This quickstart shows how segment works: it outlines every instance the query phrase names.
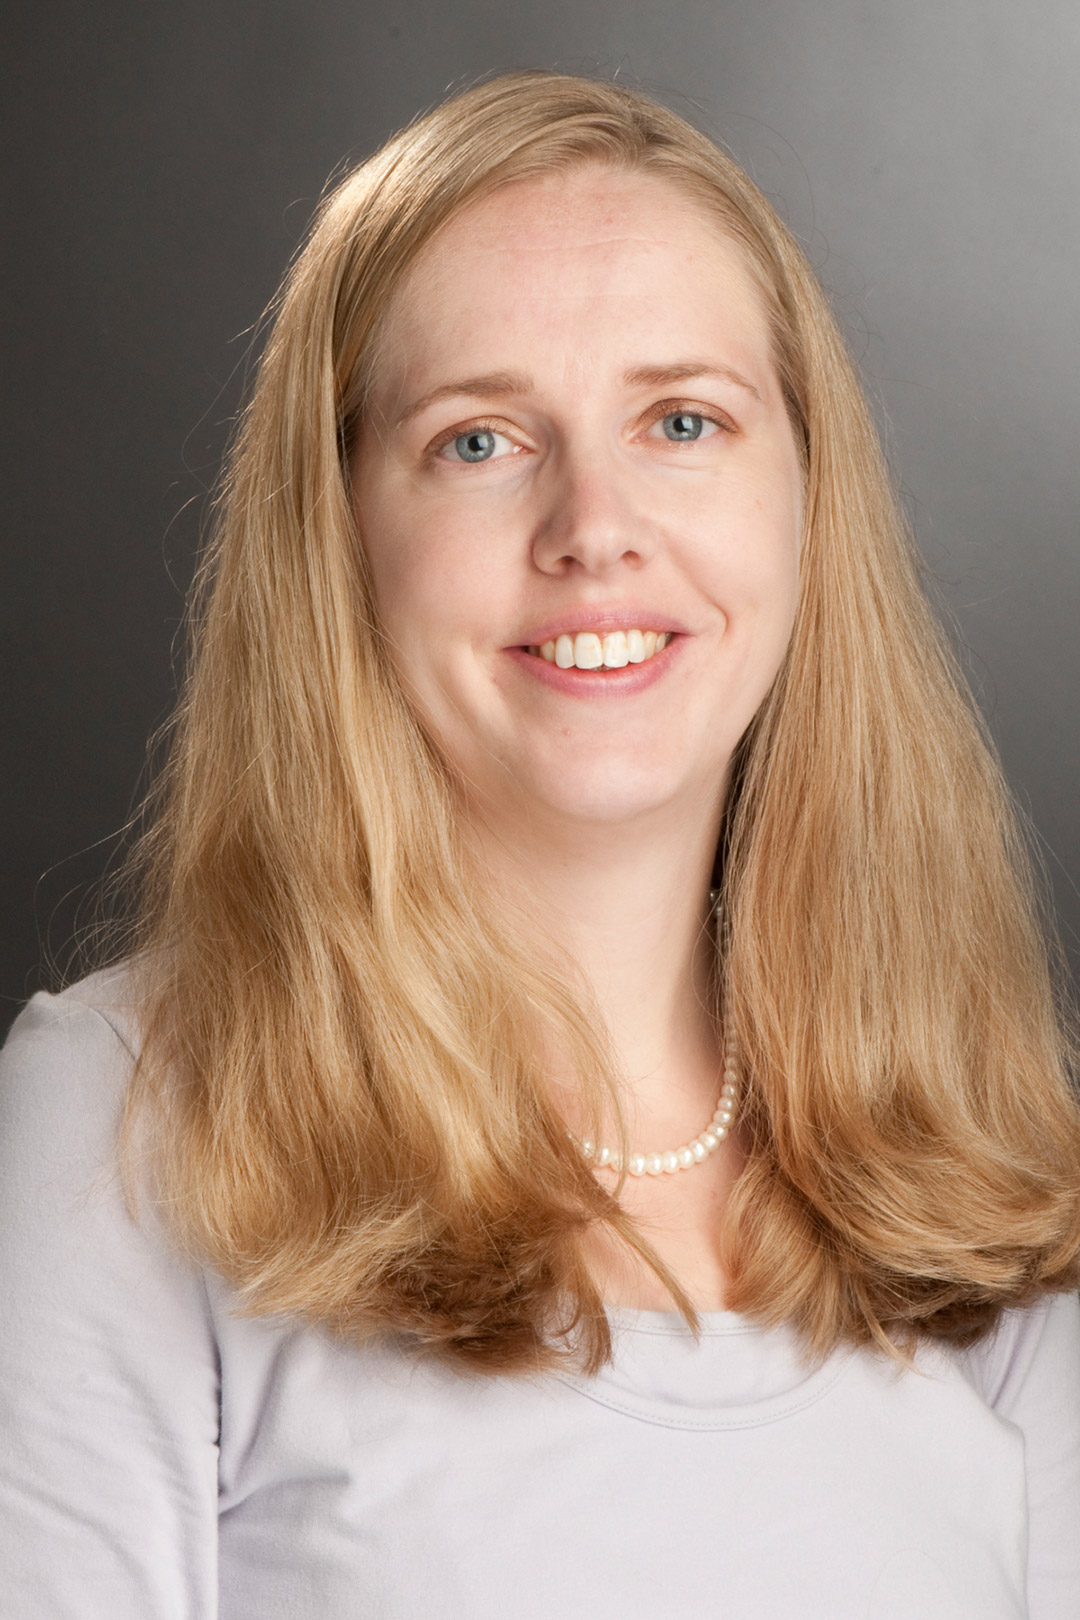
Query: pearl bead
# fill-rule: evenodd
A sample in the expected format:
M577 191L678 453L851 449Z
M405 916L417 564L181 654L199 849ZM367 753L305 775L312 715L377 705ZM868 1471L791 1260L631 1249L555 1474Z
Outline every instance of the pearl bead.
M673 1174L703 1161L727 1138L738 1108L741 1086L741 1080L735 1048L730 1042L723 1056L722 1078L719 1099L712 1118L700 1135L681 1147L663 1152L633 1153L627 1158L625 1167L630 1176ZM623 1158L619 1152L589 1140L579 1142L572 1138L584 1157L617 1174L622 1174Z

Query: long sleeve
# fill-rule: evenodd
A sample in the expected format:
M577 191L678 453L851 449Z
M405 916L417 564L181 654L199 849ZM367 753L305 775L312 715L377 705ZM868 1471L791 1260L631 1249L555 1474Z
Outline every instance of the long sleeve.
M1080 1611L1080 1298L1059 1295L1046 1306L1040 1331L1028 1351L1027 1375L1015 1386L1007 1379L996 1406L1025 1432L1029 1512L1029 1592L1030 1620L1073 1620Z
M994 1338L974 1353L978 1384L997 1415L1017 1428L1023 1436L1028 1506L1028 1586L1029 1620L1076 1620L1080 1613L1080 1299L1075 1295L1056 1295L1029 1310L1008 1313Z
M218 1371L202 1278L172 1255L148 1214L136 1225L126 1208L115 1164L115 1134L132 1060L121 1036L123 1025L68 994L36 997L18 1019L0 1061L0 1606L5 1620L212 1620L216 1613Z
M217 1620L220 1547L222 1620L341 1620L563 1614L774 1617L1075 1620L1080 1613L1080 1301L1063 1295L1006 1315L994 1336L967 1353L928 1346L926 1368L901 1375L876 1354L845 1351L809 1369L789 1336L720 1312L708 1317L699 1343L665 1313L622 1313L616 1364L591 1380L467 1380L387 1339L357 1347L291 1321L237 1316L231 1290L177 1260L147 1212L136 1227L126 1210L114 1165L116 1125L131 1066L127 1020L100 983L31 1003L0 1059L0 1615L3 1620ZM1028 1609L1023 1609L1027 1529Z

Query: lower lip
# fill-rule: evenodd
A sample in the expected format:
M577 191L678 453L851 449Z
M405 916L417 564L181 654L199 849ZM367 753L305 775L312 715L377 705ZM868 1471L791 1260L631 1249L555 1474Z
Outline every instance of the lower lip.
M577 698L618 697L633 695L656 683L671 667L685 638L675 633L666 646L650 658L638 664L630 664L618 669L588 671L572 667L564 669L519 646L507 648L506 652L524 672L558 692Z

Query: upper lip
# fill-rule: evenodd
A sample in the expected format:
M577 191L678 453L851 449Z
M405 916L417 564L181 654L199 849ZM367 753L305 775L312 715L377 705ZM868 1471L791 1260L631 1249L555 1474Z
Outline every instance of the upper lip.
M573 635L580 632L592 632L602 636L605 632L626 631L634 628L681 634L687 634L686 627L677 619L649 608L584 608L568 611L527 629L511 646L539 646L564 634Z

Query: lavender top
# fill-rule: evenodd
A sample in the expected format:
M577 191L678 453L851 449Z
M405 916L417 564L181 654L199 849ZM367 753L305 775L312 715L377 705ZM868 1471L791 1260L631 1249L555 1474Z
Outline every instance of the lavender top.
M0 1608L5 1620L567 1620L701 1620L1075 1620L1080 1613L1080 1304L1068 1295L1007 1315L996 1334L967 1353L925 1347L914 1371L898 1370L873 1353L842 1350L817 1369L804 1366L793 1338L728 1313L708 1314L697 1345L674 1315L614 1310L616 1360L597 1377L479 1378L452 1373L393 1338L356 1350L289 1320L239 1319L230 1290L216 1275L180 1263L148 1216L136 1227L125 1210L113 1161L113 1139L137 1037L121 969L30 1002L0 1058Z

